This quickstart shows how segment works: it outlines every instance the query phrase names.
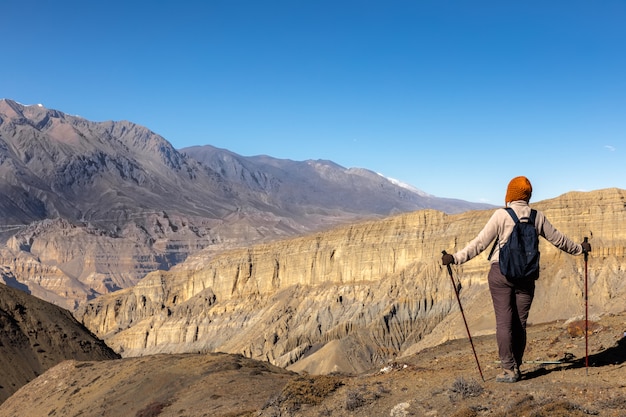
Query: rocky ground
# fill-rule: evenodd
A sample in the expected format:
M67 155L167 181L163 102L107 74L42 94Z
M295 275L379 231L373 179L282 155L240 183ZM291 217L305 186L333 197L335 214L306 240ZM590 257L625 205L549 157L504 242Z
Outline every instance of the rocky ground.
M591 325L589 341L589 368L585 367L584 322L557 322L532 327L523 379L515 384L495 383L495 376L499 373L494 336L482 336L474 340L485 381L482 381L468 340L456 340L397 361L370 374L351 378L335 376L340 386L317 402L313 388L309 392L311 405L305 403L306 396L299 395L298 381L306 381L306 377L294 378L276 398L267 404L260 415L267 416L289 415L308 416L453 416L460 417L483 416L626 416L626 378L624 370L626 359L626 338L622 338L626 328L626 314L601 318ZM559 364L543 364L544 361L563 362ZM321 381L328 377L317 377Z
M495 337L491 335L475 337L474 342L484 377L483 383L468 339L456 340L395 361L360 375L335 374L320 376L294 373L237 355L207 354L162 355L97 362L64 362L31 382L0 406L0 416L128 416L145 417L168 416L436 416L470 417L475 416L626 416L626 337L626 313L596 318L589 326L589 367L585 366L584 322L554 322L529 327L529 342L522 380L514 384L497 383L494 378L498 372Z

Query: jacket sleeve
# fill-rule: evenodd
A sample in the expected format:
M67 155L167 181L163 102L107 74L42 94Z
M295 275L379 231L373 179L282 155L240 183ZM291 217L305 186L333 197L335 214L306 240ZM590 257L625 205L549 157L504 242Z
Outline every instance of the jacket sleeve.
M485 250L488 246L498 235L499 231L498 226L502 221L500 216L503 210L496 210L487 223L474 239L467 244L463 249L453 254L456 264L461 264L466 262L473 258Z
M538 227L539 234L556 247L563 251L573 255L579 255L583 253L583 250L581 245L574 242L565 235L559 231L550 223L546 217L541 214L541 218L539 219L539 229Z

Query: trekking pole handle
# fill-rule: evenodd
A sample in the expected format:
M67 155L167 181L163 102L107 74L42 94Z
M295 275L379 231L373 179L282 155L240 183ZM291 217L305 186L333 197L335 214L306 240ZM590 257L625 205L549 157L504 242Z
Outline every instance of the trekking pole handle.
M586 251L584 251L584 260L587 261L588 259L588 252ZM584 237L584 243L587 243L588 241L588 237Z
M449 264L447 265L446 265L449 273L452 277L452 270L450 264ZM446 250L442 250L442 254L445 255L447 254Z
M447 265L447 268L448 272L451 279L454 287L457 294L459 294L462 288L462 285L459 279L455 285L454 281L452 269L450 264ZM448 253L444 250L442 250L442 254L445 255Z

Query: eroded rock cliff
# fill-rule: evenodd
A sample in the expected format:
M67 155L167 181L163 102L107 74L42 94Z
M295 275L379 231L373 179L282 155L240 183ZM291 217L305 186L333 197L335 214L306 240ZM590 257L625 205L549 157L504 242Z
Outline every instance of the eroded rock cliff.
M169 272L153 272L135 286L94 300L78 313L82 322L125 357L163 352L220 351L236 353L309 372L360 371L394 357L464 335L450 279L440 265L441 250L457 251L473 238L487 221L493 210L475 211L454 215L425 210L334 229L326 232L227 252L211 258L194 257ZM577 241L588 235L594 248L589 263L590 311L595 314L623 311L626 286L623 265L626 242L626 190L609 189L587 193L573 193L535 204L558 229ZM582 314L583 258L563 254L542 240L542 272L530 321L536 323ZM454 269L455 276L463 283L462 300L470 326L477 334L494 332L494 320L486 284L487 254L483 253L476 259Z
M151 213L144 216L144 228L132 223L114 232L108 232L85 223L77 225L62 219L49 219L31 224L10 238L5 245L0 245L0 263L6 272L15 278L15 283L25 288L27 292L58 305L71 310L91 298L134 285L148 273L157 269L165 270L186 258L188 254L210 245L214 251L222 247L219 232L214 232L207 226L219 223L206 221L207 227L198 227L181 216L169 216L164 213Z

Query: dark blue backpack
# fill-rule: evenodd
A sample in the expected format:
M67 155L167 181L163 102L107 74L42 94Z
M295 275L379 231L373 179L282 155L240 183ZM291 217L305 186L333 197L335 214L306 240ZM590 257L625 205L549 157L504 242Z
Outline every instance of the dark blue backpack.
M509 281L515 282L515 281L528 278L537 279L539 275L539 265L540 253L538 249L539 241L538 234L535 226L536 210L532 209L530 217L526 218L518 219L512 208L508 207L506 209L515 222L515 226L507 242L500 248L499 255L499 264L501 272ZM497 238L489 257L490 259L498 242Z

